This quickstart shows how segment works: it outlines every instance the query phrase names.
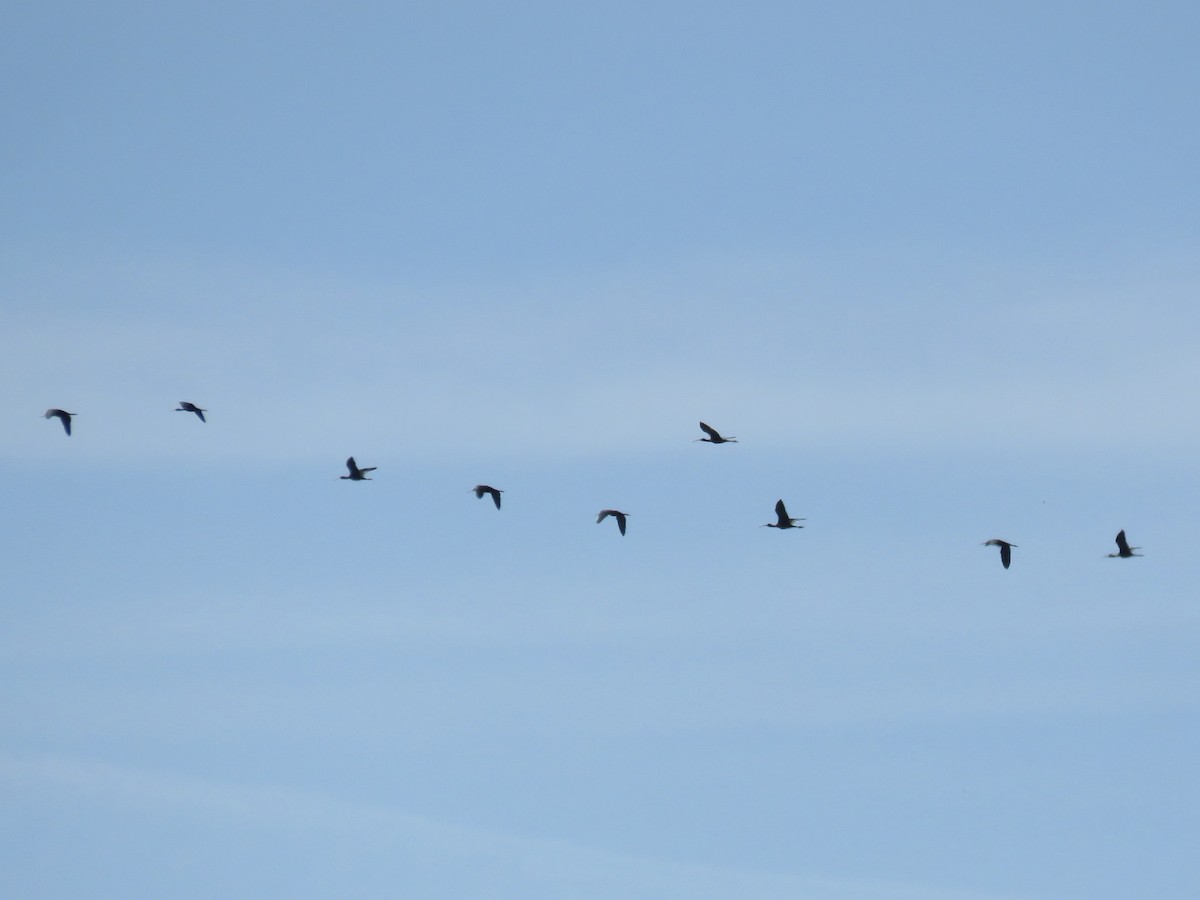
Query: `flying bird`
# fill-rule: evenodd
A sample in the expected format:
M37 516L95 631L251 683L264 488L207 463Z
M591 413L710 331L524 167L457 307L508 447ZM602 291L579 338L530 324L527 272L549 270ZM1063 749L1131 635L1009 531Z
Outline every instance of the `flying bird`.
M1011 548L1018 545L999 539L991 539L983 543L983 546L998 546L1000 549L1000 557L1002 564L1005 569L1009 568L1011 561Z
M346 464L349 474L344 476L340 476L340 480L353 480L357 481L366 480L374 480L367 477L366 473L376 470L377 467L366 467L360 468L356 463L354 457L350 457L346 460Z
M490 494L495 506L499 510L501 507L501 498L500 496L503 491L487 485L479 484L472 489L477 498L481 498L486 494Z
M182 411L195 413L202 422L207 422L203 413L208 410L200 408L193 403L186 401L180 401L180 406L174 411Z
M607 517L611 516L615 518L621 535L625 535L626 529L626 519L629 514L611 509L604 509L599 512L596 522L600 523Z
M798 521L804 521L803 517L798 519L789 517L782 498L775 504L775 512L778 519L777 523L767 523L761 527L770 527L782 529L797 528L803 528L804 526L794 524Z
M71 436L71 422L72 418L75 414L56 408L51 408L46 411L44 415L45 419L58 418L61 422L67 435Z
M698 426L709 436L696 439L693 442L703 441L718 444L729 442L738 442L735 437L725 437L720 434L714 429L705 423L701 421Z
M1106 556L1109 558L1126 558L1143 556L1143 554L1133 552L1142 548L1138 547L1130 547L1126 539L1125 530L1120 530L1115 539L1118 549L1118 553L1111 553Z

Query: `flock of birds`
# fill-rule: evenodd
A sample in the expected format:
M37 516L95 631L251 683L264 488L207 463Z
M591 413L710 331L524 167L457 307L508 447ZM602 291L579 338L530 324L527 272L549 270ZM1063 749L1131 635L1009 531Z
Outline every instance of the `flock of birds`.
M1122 558L1139 557L1144 554L1133 552L1142 548L1138 547L1131 547L1128 543L1123 529L1117 533L1115 540L1119 552L1107 554L1107 558ZM995 546L999 547L1001 563L1005 569L1009 568L1011 561L1011 549L1018 545L996 538L984 542L983 546Z
M806 520L802 517L790 517L783 500L779 498L774 507L776 521L760 525L781 530L805 527L796 523ZM352 455L346 461L347 475L340 476L341 480L361 481L372 480L366 474L376 470L376 466L360 467ZM736 437L723 435L702 421L698 425L705 435L692 442L707 442L712 444L737 443ZM1115 539L1119 552L1107 554L1107 558L1130 558L1144 555L1136 552L1141 547L1131 547L1127 542L1125 531L1121 529ZM1001 563L1006 570L1010 567L1013 548L1018 545L994 537L984 542L982 546L995 546L999 548ZM614 519L621 535L625 535L629 513L613 509L602 509L596 518L597 525L610 517ZM49 408L43 416L47 419L57 418L61 423L67 436L71 436L72 420L76 414L57 408ZM497 510L501 509L501 490L486 484L478 484L470 490L481 500L485 495L490 496ZM202 422L206 422L205 414L206 410L189 401L181 401L176 410L195 414Z

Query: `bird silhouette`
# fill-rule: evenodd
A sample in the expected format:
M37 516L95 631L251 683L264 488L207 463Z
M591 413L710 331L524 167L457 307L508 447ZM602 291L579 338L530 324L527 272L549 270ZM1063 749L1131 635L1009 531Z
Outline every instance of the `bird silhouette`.
M501 509L501 498L500 496L503 491L487 485L479 484L472 489L476 497L481 499L486 494L490 494L497 510Z
M367 472L374 471L378 467L366 467L360 468L356 463L354 457L350 457L346 460L346 464L349 474L344 476L340 476L340 480L352 480L356 481L367 480L374 480L366 477Z
M611 509L604 509L599 512L596 522L600 523L607 517L611 516L616 519L619 531L621 535L625 535L626 529L626 519L629 514Z
M203 413L208 410L200 408L193 403L186 401L180 401L180 406L174 411L182 411L195 413L202 422L207 422Z
M991 539L983 543L983 546L998 546L1000 549L1000 557L1002 564L1005 569L1009 568L1011 561L1011 548L1018 545L999 539Z
M799 518L792 518L788 516L786 508L782 499L779 499L775 506L775 510L778 520L776 523L767 523L759 527L771 527L780 529L799 528L803 528L804 526L794 524L798 521L804 521L803 517Z
M707 442L715 444L730 442L738 442L735 437L725 437L720 434L714 429L702 421L698 423L701 429L709 436L696 439L692 442Z
M62 424L67 436L71 436L71 424L72 418L75 414L56 408L47 409L44 415L45 419L58 418Z
M1106 556L1109 558L1122 558L1139 557L1144 555L1142 554L1133 552L1142 548L1138 547L1130 547L1126 539L1125 530L1120 530L1115 539L1118 549L1118 553L1111 553Z

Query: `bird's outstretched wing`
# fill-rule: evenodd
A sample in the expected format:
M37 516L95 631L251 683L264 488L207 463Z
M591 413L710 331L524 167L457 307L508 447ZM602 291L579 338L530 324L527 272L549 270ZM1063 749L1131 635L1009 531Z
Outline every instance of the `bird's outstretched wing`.
M1116 543L1118 547L1119 553L1123 556L1131 555L1132 552L1127 542L1125 531L1121 530L1116 536Z
M473 490L477 498L482 498L485 493L490 494L497 509L501 509L501 499L500 495L502 491L488 485L476 485Z
M708 436L707 438L701 438L695 440L709 442L715 444L737 442L735 437L722 435L715 429L701 421L699 424L701 428Z
M627 514L617 510L609 509L605 509L600 511L596 520L598 524L610 515L616 519L619 531L624 536L626 529L626 518Z
M1005 569L1009 568L1011 560L1011 549L1014 545L1001 539L990 539L983 544L986 546L997 546L1000 550L1000 556L1002 564Z
M62 424L67 435L71 435L71 414L61 409L56 408L52 408L47 410L43 417L48 418L58 418Z
M180 411L195 413L202 422L206 422L206 419L204 415L205 410L204 410L193 403L188 401L180 401Z

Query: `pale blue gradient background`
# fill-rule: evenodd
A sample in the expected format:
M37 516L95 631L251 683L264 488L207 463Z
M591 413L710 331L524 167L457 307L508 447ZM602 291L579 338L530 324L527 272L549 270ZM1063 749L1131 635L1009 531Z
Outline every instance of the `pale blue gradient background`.
M350 4L12 4L0 18L6 137L0 144L0 483L4 496L0 558L0 892L13 897L871 898L877 900L1116 900L1189 897L1200 882L1197 558L1200 232L1198 14L1189 3ZM779 496L808 527L788 534L763 529ZM348 454L379 469L367 485L338 481ZM631 512L627 538L593 518L606 505ZM79 412L73 437L40 416L49 405ZM1105 560L1121 527L1146 558ZM502 513L468 492L480 480L506 489ZM1009 572L981 542L995 536L1018 543ZM742 443L692 444L701 418ZM209 424L170 410L183 398L209 408Z

